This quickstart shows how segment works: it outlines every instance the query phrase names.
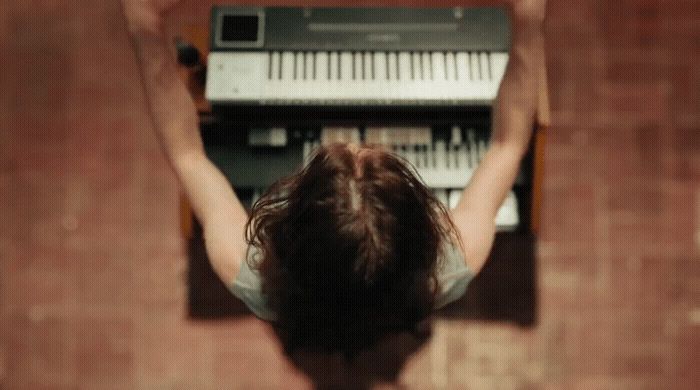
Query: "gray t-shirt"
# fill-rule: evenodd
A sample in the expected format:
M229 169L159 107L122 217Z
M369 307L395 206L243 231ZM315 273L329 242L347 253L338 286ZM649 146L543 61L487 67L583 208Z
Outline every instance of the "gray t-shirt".
M436 310L460 298L466 291L468 285L474 275L467 266L458 247L450 243L446 247L444 252L445 260L444 265L438 273L439 290L435 304ZM233 294L244 302L249 309L260 319L270 321L276 321L276 314L266 306L266 298L261 289L261 277L258 270L249 268L247 261L243 261L239 273L234 281L228 287ZM247 255L249 259L258 253L257 247L248 247Z

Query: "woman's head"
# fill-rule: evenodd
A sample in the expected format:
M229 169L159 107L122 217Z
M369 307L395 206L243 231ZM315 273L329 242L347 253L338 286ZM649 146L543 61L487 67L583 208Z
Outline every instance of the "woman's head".
M335 144L320 148L302 171L273 185L253 207L247 231L249 242L259 248L261 256L251 266L259 269L263 279L263 292L267 294L269 307L277 313L276 331L288 356L298 349L329 353L340 352L349 360L386 335L406 331L415 332L418 324L425 320L433 309L438 261L443 241L449 238L454 230L445 209L400 158L379 148L349 146Z

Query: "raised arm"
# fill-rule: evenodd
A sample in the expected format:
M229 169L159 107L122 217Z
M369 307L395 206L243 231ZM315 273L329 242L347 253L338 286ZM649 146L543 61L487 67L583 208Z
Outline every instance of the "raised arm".
M511 0L509 7L512 32L511 46L507 68L498 93L493 111L492 132L489 148L466 188L459 203L453 211L453 219L461 235L465 248L465 258L470 268L476 273L481 270L490 252L495 233L495 216L513 185L522 159L527 150L532 134L537 104L537 96L539 68L544 66L544 59L542 27L544 19L546 0Z
M167 44L167 39L162 26L162 15L175 4L178 0L121 0L129 34L135 50L152 124L162 147L182 186L203 229L207 252L213 268L225 283L230 284L237 274L246 249L244 230L247 216L226 178L206 157L199 132L198 117L194 103L184 84L177 74L177 66Z

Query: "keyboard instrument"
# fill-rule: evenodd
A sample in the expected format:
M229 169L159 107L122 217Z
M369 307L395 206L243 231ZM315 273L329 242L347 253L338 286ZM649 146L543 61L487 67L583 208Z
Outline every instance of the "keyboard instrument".
M509 29L505 12L494 8L469 9L241 7L213 7L210 49L207 60L205 95L213 114L202 125L202 134L210 156L230 179L240 197L250 204L276 179L294 173L320 145L334 142L380 144L407 161L422 180L447 207L454 207L488 149L490 130L490 109L508 63ZM496 218L498 230L516 230L521 223L524 205L519 199L525 191L517 186L507 197ZM526 183L521 173L519 184Z
M482 127L442 126L427 127L381 126L352 127L348 126L318 127L311 126L291 127L245 128L230 124L229 131L205 131L203 135L208 148L208 153L236 187L239 194L251 204L260 196L266 187L280 177L291 175L305 163L319 146L336 142L378 145L402 158L443 203L450 208L454 208L459 200L463 189L468 183L488 149L488 129ZM516 194L511 191L499 211L496 220L497 230L515 230L520 222L520 212ZM524 181L522 173L518 178L518 184ZM255 161L264 163L256 167Z
M239 8L223 7L214 9L212 45L207 76L206 97L214 105L239 104L266 105L294 104L305 105L413 105L418 104L471 105L489 105L495 97L507 63L509 36L505 14L501 10L489 8L464 10L457 9L359 8Z

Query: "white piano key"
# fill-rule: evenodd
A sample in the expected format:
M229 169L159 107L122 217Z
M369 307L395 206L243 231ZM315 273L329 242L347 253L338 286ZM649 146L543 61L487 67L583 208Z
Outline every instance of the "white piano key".
M466 130L467 142L471 143L476 141L476 133L474 129L472 128L470 128Z
M321 129L320 136L320 141L322 145L328 145L337 142L339 142L337 138L338 133L335 128L331 127L325 127Z
M390 80L397 80L398 78L398 62L397 53L393 52L389 52L387 55L388 78Z
M469 154L470 159L469 164L470 168L474 170L478 167L478 162L479 150L475 138L475 134L473 129L470 129L467 134L468 134L468 142L470 150L470 156Z
M387 57L385 52L378 52L373 55L374 65L374 78L377 80L387 80L388 71L387 62Z
M385 129L385 133L387 138L387 142L392 143L396 145L401 146L405 145L405 143L403 137L403 132L399 129L395 127L386 127Z
M398 55L398 67L399 71L397 76L398 80L407 81L412 79L412 56L410 52L400 52Z
M480 163L483 159L486 153L487 149L487 145L485 140L481 139L478 142L478 162Z
M432 147L431 143L428 144L420 145L422 158L423 162L422 161L422 166L423 168L427 168L431 167L432 158L430 154L430 149L431 151Z
M308 162L309 162L313 148L312 142L310 141L305 141L303 144L303 156L305 166Z
M412 58L412 79L417 80L422 80L422 74L423 76L422 67L421 54L417 52L413 52L411 56Z
M486 80L488 81L492 80L489 59L488 54L485 52L480 52L479 55L480 69L482 80Z
M508 54L504 52L494 52L489 54L491 65L493 79L499 83L503 77L508 61Z
M424 164L424 159L425 155L422 148L418 146L412 146L413 152L413 156L414 160L413 164L416 169L416 172L423 168Z
M455 165L456 159L456 155L453 150L452 145L447 146L446 155L446 168L449 170L453 170L457 168Z
M479 62L478 53L474 52L470 52L470 66L472 78L470 78L474 81L478 81L481 80L481 75L479 67Z
M340 80L352 80L353 76L353 56L351 52L340 52Z
M295 76L296 80L302 80L304 77L304 73L305 57L303 52L297 52L295 55Z
M444 141L439 140L434 143L435 149L434 154L435 152L435 165L434 169L438 171L445 170L447 169L447 152L446 145Z
M447 81L446 71L445 54L442 52L432 52L432 60L433 72L434 80L439 81Z
M463 145L464 151L463 155L464 156L460 155L463 160L459 161L465 165L468 171L473 171L476 169L475 168L472 164L472 155L477 152L472 147L469 142L465 142Z
M408 127L398 127L394 130L399 134L398 138L403 145L411 146L412 134L412 128Z
M284 147L285 147L288 141L288 137L286 128L280 127L274 127L270 128L251 128L248 133L248 146Z
M385 127L381 127L383 128L380 128L380 140L382 145L390 145L397 146L398 144L395 138L394 137L394 133L393 129Z
M409 145L408 146L404 146L405 150L405 155L408 162L412 165L416 166L416 155L413 147Z
M350 129L347 133L346 138L346 142L352 144L360 144L361 142L361 135L359 127L355 127Z
M462 144L462 135L461 128L458 126L453 126L451 129L451 136L450 143L456 145Z
M395 143L392 137L391 130L391 129L385 127L381 127L383 128L380 128L380 140L382 145L395 145Z
M364 140L366 144L380 144L381 137L379 128L369 126L371 127L366 127L365 132L365 140Z
M449 202L448 194L447 190L443 189L434 189L433 192L436 198L442 203L446 206L448 206Z
M408 142L412 145L430 145L432 142L432 131L430 127L411 127L409 130L409 138Z
M466 150L464 154L464 158L466 158L465 164L470 170L474 168L471 165L471 155L477 151L472 147L470 140L471 136L469 132L471 130L465 130L466 136L466 138L462 144Z
M461 168L467 170L467 177L471 177L473 170L470 166L469 161L469 152L468 148L466 144L462 144L458 146L457 157L457 165Z
M431 59L431 54L428 52L424 52L421 54L422 76L422 80L433 80L433 65Z
M355 128L351 129L348 135L348 143L360 145L358 144L361 144L361 136L359 128Z
M353 55L354 66L353 71L353 80L360 80L364 79L364 75L363 62L362 53L360 52L354 52Z
M297 56L291 52L283 52L280 59L282 78L270 80L268 64L273 61L268 53L264 52L237 53L210 53L212 64L221 64L217 67L211 66L207 79L207 99L214 104L242 101L264 100L270 102L282 102L290 100L295 102L332 101L355 102L362 104L380 104L389 100L394 102L407 101L412 102L418 100L439 102L446 101L457 101L487 103L494 98L498 87L498 82L461 80L422 80L424 68L423 53L419 57L417 80L406 79L401 73L396 75L401 82L384 83L381 79L366 80L361 83L354 83L351 73L354 60L352 53L328 55L332 76L337 76L338 66L341 62L346 72L342 72L343 79L328 86L319 83L323 78L313 81L308 72L313 76L314 66L320 67L320 60L316 59L308 66L304 52L302 63L297 64ZM413 58L409 53L400 53L396 56L397 64L403 69L399 71L409 77ZM258 68L253 79L241 71L252 67ZM230 81L245 78L246 83ZM317 77L320 77L320 69L316 69ZM439 69L440 60L435 60ZM376 58L372 66L377 67ZM228 67L229 63L238 65ZM304 73L297 75L296 70ZM320 56L317 52L313 57Z
M514 192L510 191L499 209L495 218L496 225L498 230L514 230L519 224L518 202Z
M270 64L270 78L273 80L278 80L280 77L280 54L278 51L274 51L271 53Z
M458 80L463 81L470 81L469 58L469 54L466 52L458 52L456 55L456 65Z
M457 79L456 74L456 63L455 56L453 52L448 52L445 54L446 76L446 80L450 81L455 80Z
M314 73L314 54L311 52L306 52L304 55L305 59L304 70L304 79L307 80L311 80L315 77L313 77Z
M436 162L435 155L433 151L433 145L431 144L427 145L425 153L426 153L426 161L427 159L426 167L429 171L435 169L436 166Z
M464 172L464 175L467 175L469 173L469 169L468 165L465 165L463 160L460 156L462 149L462 145L453 145L452 147L454 151L454 163L456 167L460 172Z
M255 188L253 193L251 197L251 205L255 205L255 204L260 198L262 194L261 190L257 188Z
M329 62L328 52L322 51L315 53L316 72L315 77L316 80L321 80L325 81L328 80Z
M340 63L339 56L338 52L333 51L329 55L329 67L330 79L332 80L336 80L340 78L339 71L339 67Z
M395 145L397 144L393 138L393 133L391 129L387 127L378 127L377 130L378 132L380 144L385 145Z
M282 52L281 62L282 70L282 80L289 81L293 79L294 77L295 60L295 56L293 52L289 51Z
M457 205L462 195L462 191L461 189L459 190L453 190L449 191L448 200L449 209L454 209Z
M353 80L344 79L327 88L319 88L319 84L300 80L295 81L293 89L288 89L279 83L264 84L265 99L282 101L286 99L301 100L320 100L328 102L333 100L356 101L362 104L375 101L381 103L387 100L398 101L408 101L423 100L439 102L448 100L467 101L475 100L481 102L487 101L493 97L486 93L487 89L482 85L477 85L473 88L469 85L455 85L418 80L387 84L369 81L357 83ZM264 83L257 82L261 87Z
M452 145L451 150L452 148L453 154L452 152L453 162L453 166L458 170L466 173L468 169L468 167L461 164L460 165L461 160L459 157L459 151L460 153L459 145Z
M333 143L358 143L360 138L359 128L353 127L332 127L328 126L321 129L320 140L322 145L327 145Z
M396 144L395 143L396 148L395 149L397 154L403 159L408 160L407 151L404 145Z
M363 79L368 80L372 80L375 78L374 71L373 56L371 52L364 52L363 55L363 63L364 75Z
M412 146L414 153L415 162L414 164L416 168L422 168L423 166L424 154L422 148L416 145L415 145L413 146Z
M425 167L425 149L421 146L414 146L414 147L416 151L416 168L421 168Z

